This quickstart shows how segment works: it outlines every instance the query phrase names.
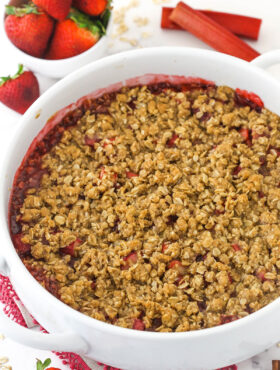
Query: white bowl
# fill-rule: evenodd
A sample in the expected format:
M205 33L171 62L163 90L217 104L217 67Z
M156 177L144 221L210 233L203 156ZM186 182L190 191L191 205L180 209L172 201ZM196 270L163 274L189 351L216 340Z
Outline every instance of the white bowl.
M236 58L208 50L164 47L138 50L114 55L88 65L73 73L57 83L39 98L22 117L0 167L2 171L0 178L0 218L1 230L0 271L8 275L20 298L31 313L51 334L38 333L19 326L11 321L2 314L0 318L0 330L15 340L39 348L82 353L101 362L123 369L136 370L161 370L212 369L228 365L248 358L264 350L279 340L280 326L280 298L258 311L239 320L217 327L195 331L179 333L158 333L132 330L111 325L91 318L72 309L47 292L29 273L18 256L10 239L8 224L8 199L14 176L32 140L45 125L49 117L56 112L60 111L41 133L41 137L49 128L57 123L67 111L76 107L79 103L62 109L93 91L98 91L95 95L102 94L107 86L116 84L108 90L122 86L128 79L130 84L141 82L148 82L152 79L173 81L172 75L199 77L236 88L246 89L259 95L269 109L280 115L280 84L259 67ZM276 54L261 57L255 63L269 64L271 60L280 60L280 51ZM42 112L37 118L38 111ZM134 78L145 75L141 78Z
M99 59L104 56L105 56L107 48L109 36L112 26L112 12L106 30L106 35L102 36L100 40L92 47L86 51L74 57L57 60L50 60L34 57L26 53L18 48L11 42L7 36L4 25L5 7L3 3L0 7L0 14L1 26L0 31L3 35L4 41L4 48L10 56L26 66L33 71L52 78L61 78L89 63Z

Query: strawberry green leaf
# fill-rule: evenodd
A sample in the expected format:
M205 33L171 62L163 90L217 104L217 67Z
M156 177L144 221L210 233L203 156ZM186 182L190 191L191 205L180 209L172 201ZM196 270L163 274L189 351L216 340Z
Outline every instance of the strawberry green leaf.
M16 79L24 72L24 68L22 64L19 64L17 73L15 75L11 76L10 75L5 77L0 77L0 87L5 83L10 80L12 80Z
M87 15L81 12L74 8L71 8L70 12L69 13L68 18L74 21L78 27L82 28L86 28L90 31L95 35L100 37L103 33L103 31L98 22L98 21L92 19Z
M49 358L45 360L43 364L43 369L46 369L51 363L51 359Z
M51 363L51 359L49 358L45 360L43 364L42 361L38 359L37 360L37 364L36 362L37 367L36 370L45 370Z
M104 34L106 33L106 29L111 15L111 10L108 8L102 13L101 17L103 25L104 33Z
M9 15L14 15L18 17L20 17L24 16L28 14L38 14L36 15L42 14L35 5L36 4L25 4L21 7L17 7L8 5L6 5L6 14Z

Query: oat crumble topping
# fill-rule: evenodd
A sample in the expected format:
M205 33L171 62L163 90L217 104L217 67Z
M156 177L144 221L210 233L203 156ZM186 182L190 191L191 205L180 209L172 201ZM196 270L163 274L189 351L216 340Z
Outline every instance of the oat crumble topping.
M193 89L176 89L167 85L160 89L144 86L124 89L108 96L107 103L85 111L74 126L64 130L59 141L41 159L41 182L27 189L22 203L12 221L12 238L23 261L33 275L50 291L71 307L91 317L123 327L161 332L186 331L216 326L245 316L268 304L280 295L280 227L278 222L280 209L280 118L265 108L260 109L237 103L235 90L225 86L210 86Z

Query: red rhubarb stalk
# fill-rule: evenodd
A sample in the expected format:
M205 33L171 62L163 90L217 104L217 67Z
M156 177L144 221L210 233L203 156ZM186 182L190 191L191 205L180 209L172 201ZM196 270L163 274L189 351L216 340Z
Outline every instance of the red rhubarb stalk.
M209 10L197 10L201 13L205 15L221 25L226 28L233 33L239 36L246 37L254 40L258 40L262 20L258 18L222 12L213 11ZM170 16L174 8L170 7L163 7L162 9L161 28L166 29L172 29L183 30L180 26L170 20Z
M170 16L170 19L184 29L188 31L215 49L219 51L245 60L250 61L260 55L257 51L252 48L247 44L225 28L216 22L182 2L179 2L176 7L172 12Z

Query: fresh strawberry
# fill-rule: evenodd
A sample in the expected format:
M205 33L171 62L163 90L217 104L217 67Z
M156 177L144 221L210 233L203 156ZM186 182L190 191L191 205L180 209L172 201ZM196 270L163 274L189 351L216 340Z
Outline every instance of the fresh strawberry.
M38 10L38 8L34 5L27 4L20 8L12 6L6 6L6 10L7 16L5 20L5 29L8 37L14 45L28 54L37 57L42 57L46 49L53 30L54 22L48 15Z
M48 14L54 18L58 20L64 20L67 16L70 10L72 0L62 0L64 1L58 0L32 0L37 6L41 8Z
M19 69L17 73L13 76L4 77L0 78L0 101L7 106L12 109L22 114L27 110L30 106L39 96L39 87L38 80L32 72L23 70L23 65L19 65Z
M73 2L73 6L77 8L83 12L92 16L97 16L104 12L108 4L108 1L106 0L74 0Z
M69 58L82 53L92 47L99 39L102 33L102 31L98 25L98 23L90 19L90 17L81 13L72 8L67 19L58 23L55 30L50 47L46 55L46 59L60 59Z

